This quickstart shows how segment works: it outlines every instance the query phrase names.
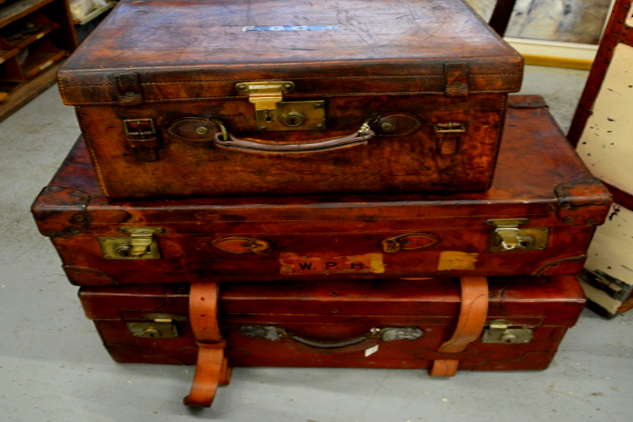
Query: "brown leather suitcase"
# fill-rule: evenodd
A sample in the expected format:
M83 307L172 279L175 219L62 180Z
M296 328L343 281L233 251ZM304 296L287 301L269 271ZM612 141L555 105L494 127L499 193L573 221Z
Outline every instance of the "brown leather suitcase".
M501 136L507 93L519 91L522 77L522 57L506 43L462 0L416 0L410 1L328 0L290 3L278 0L230 1L123 1L64 65L59 74L59 86L64 103L74 105L105 197L116 198L340 193L484 191L490 187Z
M271 197L165 200L109 203L101 194L83 143L77 145L50 184L34 202L33 211L41 233L50 237L59 253L70 281L78 285L110 285L212 281L276 281L280 280L373 279L437 276L556 275L576 274L581 271L595 227L604 221L611 202L609 193L585 168L552 119L540 97L520 97L511 100L501 158L493 187L486 193L467 193L448 195L408 195Z
M482 298L489 303L482 311L463 310L464 290L457 279L304 282L300 283L237 283L220 285L217 317L229 366L326 367L431 369L431 375L453 375L435 372L439 361L454 361L458 370L544 370L552 360L568 328L575 324L585 304L583 292L574 276L556 277L507 277L491 278ZM198 350L190 322L189 284L110 287L83 287L79 294L87 316L94 321L105 346L115 361L123 363L195 364ZM471 341L458 351L447 351L446 344L459 338L460 313L479 320ZM214 315L207 313L208 325Z

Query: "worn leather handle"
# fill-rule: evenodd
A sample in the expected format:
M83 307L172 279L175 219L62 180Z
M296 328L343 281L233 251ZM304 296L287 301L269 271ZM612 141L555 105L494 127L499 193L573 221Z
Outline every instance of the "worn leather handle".
M240 327L240 334L252 338L263 338L272 341L277 341L281 339L288 339L313 348L326 350L335 349L341 349L352 346L361 344L365 342L374 342L380 340L384 342L388 342L398 340L416 340L424 335L423 331L418 327L394 327L374 328L370 329L368 333L355 338L338 341L326 342L309 339L304 338L288 332L285 328L276 326L250 325L247 324Z
M302 344L315 348L326 349L332 349L341 348L354 345L370 340L369 336L363 336L351 339L341 341L337 342L321 342L313 340L307 339L298 336L289 337L290 339Z
M196 369L190 393L182 400L185 405L195 407L210 407L212 403L219 385L227 385L230 381L231 369L223 355L226 344L220 333L217 315L217 310L219 294L219 288L217 283L195 283L191 285L189 300L189 310L191 326L198 348L198 355Z
M479 338L484 328L487 316L489 299L488 296L488 283L486 277L461 277L461 305L458 323L455 331L452 337L440 346L439 352L444 353L459 353L463 351L469 343ZM440 360L435 360L430 371L430 376L436 376L447 377L454 376L458 368L459 360L455 359L444 359Z
M219 148L249 153L264 154L305 154L325 152L343 149L367 144L369 140L376 136L375 132L370 128L370 122L374 119L370 119L364 122L358 130L352 134L347 136L313 142L284 144L274 143L258 140L250 140L239 138L229 133L224 129L216 133L213 142ZM217 121L213 121L217 126Z

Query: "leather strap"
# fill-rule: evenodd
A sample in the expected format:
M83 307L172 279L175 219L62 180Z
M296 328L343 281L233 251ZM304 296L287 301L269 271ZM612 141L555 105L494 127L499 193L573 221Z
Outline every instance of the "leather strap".
M226 344L220 333L217 315L217 309L219 294L219 288L218 283L193 283L191 287L189 299L189 309L191 326L198 348L198 354L196 370L190 393L183 401L185 405L197 407L210 407L216 394L218 385L227 385L230 381L231 371L224 356L224 351Z
M446 97L458 97L467 96L469 92L468 77L469 70L467 62L461 62L457 63L446 63L444 67L446 82L445 93Z
M139 74L135 73L126 73L115 75L117 92L117 97L119 104L124 106L139 105L143 104L143 100L142 91Z
M456 330L451 338L440 346L439 351L443 353L459 353L463 351L469 343L479 338L484 328L488 311L488 283L486 277L461 277L461 306L459 318ZM430 371L430 376L441 376L445 377L454 376L458 368L459 360L446 359L444 360L435 360Z

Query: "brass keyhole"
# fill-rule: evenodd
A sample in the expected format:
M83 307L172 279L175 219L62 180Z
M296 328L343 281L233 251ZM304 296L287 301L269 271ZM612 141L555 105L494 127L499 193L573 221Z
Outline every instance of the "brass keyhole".
M288 112L282 116L281 122L285 125L290 127L294 127L299 126L303 123L304 119L304 117L301 113L295 112Z
M501 337L501 341L505 343L513 343L516 339L517 338L516 335L510 333L506 333Z
M129 257L132 248L131 245L123 245L118 247L117 247L115 251L116 251L117 255L123 257Z
M159 332L156 328L152 327L148 327L150 328L145 329L145 333L150 337L159 337Z
M129 257L131 256L132 246L130 245L122 245L118 247L117 247L115 251L118 256L123 257ZM145 250L144 254L145 253L149 253L150 251L150 246L148 246Z

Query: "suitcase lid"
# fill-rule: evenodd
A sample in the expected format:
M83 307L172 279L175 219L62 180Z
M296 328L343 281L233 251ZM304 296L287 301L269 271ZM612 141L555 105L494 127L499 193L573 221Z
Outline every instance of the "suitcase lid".
M609 192L584 166L550 115L542 98L537 96L517 96L510 98L504 138L492 187L488 192L444 195L353 195L215 198L200 198L108 202L101 192L84 143L78 142L50 184L34 202L32 210L41 233L46 236L57 237L122 235L119 229L124 226L160 226L165 234L208 235L219 233L343 233L352 231L356 233L390 230L432 230L486 227L487 219L518 218L530 219L521 227L595 226L603 223L610 209L611 199Z
M437 317L444 322L446 317L458 317L460 310L460 284L457 278L430 278L421 280L336 281L261 283L227 283L221 285L219 312L222 318L249 320L265 318L307 321L314 317L325 323L325 318L343 319L348 322L365 317L411 317L416 318ZM585 304L585 297L575 276L556 277L489 277L489 319L501 320L513 318L515 323L523 322L541 325L570 327L575 324ZM188 316L188 297L189 285L146 285L111 287L81 287L79 294L87 317L93 320L140 320L171 315L177 320Z
M59 73L60 92L66 105L139 105L145 103L172 101L194 101L248 96L237 89L237 83L281 80L294 83L294 90L284 93L284 97L434 93L460 97L469 93L502 93L519 91L522 78L522 57L501 38L462 0L388 0L384 1L354 0L322 0L318 2L286 2L270 0L253 0L248 2L183 0L176 2L156 0L124 0L65 63Z

